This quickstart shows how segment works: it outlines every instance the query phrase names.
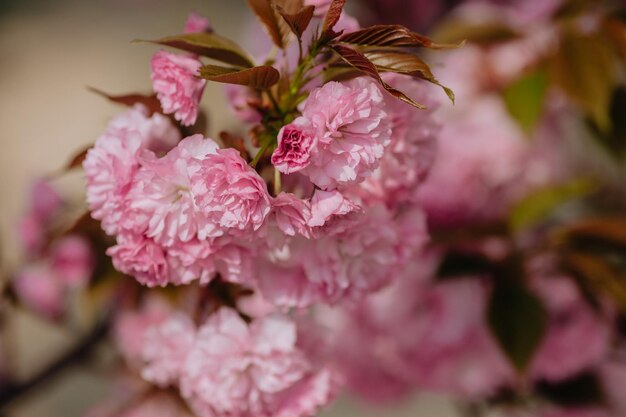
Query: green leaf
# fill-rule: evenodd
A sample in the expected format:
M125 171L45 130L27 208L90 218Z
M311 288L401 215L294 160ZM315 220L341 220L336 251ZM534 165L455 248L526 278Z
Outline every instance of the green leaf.
M441 87L452 102L453 104L455 100L455 95L451 89L441 84L435 77L427 63L415 55L406 52L390 51L382 51L365 51L364 54L371 62L375 64L379 72L391 72L403 74L422 79Z
M405 94L389 85L383 81L376 67L366 56L352 48L339 44L335 44L330 47L347 63L354 68L373 78L389 93L395 97L419 109L425 109L425 106L416 102Z
M511 211L509 217L509 226L512 231L517 232L534 225L550 215L556 207L572 200L580 198L588 195L595 190L594 184L590 181L585 179L578 179L559 185L538 190L532 193L516 204Z
M518 122L522 129L528 133L532 133L541 116L548 85L547 75L545 71L539 70L526 75L516 81L505 89L503 93L504 101L509 112Z
M200 77L212 81L223 83L242 85L257 89L266 89L277 83L280 78L280 73L274 68L270 66L260 66L244 69L223 67L215 65L207 65L200 68Z
M231 40L217 35L213 33L189 33L152 40L137 40L133 42L147 42L174 48L210 58L226 63L242 67L251 67L254 65L251 57L238 44Z
M492 294L488 308L488 321L491 329L499 344L515 368L522 373L525 371L543 339L547 326L547 313L541 301L524 286L521 280L511 279L504 277L498 277L495 288Z
M607 39L599 34L582 34L572 29L564 33L558 52L552 61L552 74L555 81L568 96L575 103L588 114L602 132L607 132L611 130L611 122L609 112L613 90L617 82L617 75L615 69L615 55L611 46Z

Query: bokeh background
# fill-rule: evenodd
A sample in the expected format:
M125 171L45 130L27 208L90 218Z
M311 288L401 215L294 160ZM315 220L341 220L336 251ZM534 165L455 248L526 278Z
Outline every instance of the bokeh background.
M253 18L242 0L0 0L0 136L2 143L0 154L0 221L2 268L7 271L15 264L18 254L15 243L15 222L23 206L27 188L31 181L42 174L56 171L77 151L92 143L119 108L87 90L89 85L113 94L150 90L149 61L155 49L149 45L131 44L131 40L139 38L151 39L178 32L189 11L194 10L208 17L218 32L243 42L250 36L247 24ZM86 407L105 397L108 389L105 378L110 352L103 348L93 365L73 367L12 404L4 415L15 417L78 417ZM52 327L25 313L13 314L4 329L19 355L9 355L9 366L25 379L74 343L76 335ZM455 405L446 399L427 395L392 409L366 408L349 399L343 399L324 416L452 417L457 415ZM209 84L202 107L210 108L210 135L234 125L236 121L228 112L220 84ZM80 182L80 177L70 181Z

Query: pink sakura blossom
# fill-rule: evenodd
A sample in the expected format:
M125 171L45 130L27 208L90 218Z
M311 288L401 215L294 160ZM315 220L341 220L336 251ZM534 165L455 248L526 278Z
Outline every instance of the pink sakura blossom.
M209 20L195 12L191 12L188 16L185 25L184 29L184 33L194 33L211 32L212 30Z
M150 287L159 286L165 286L169 284L187 284L195 280L207 284L212 278L215 272L215 267L212 259L210 259L211 249L205 242L195 240L167 248L140 234L130 233L123 233L117 236L117 244L107 249L107 254L112 257L113 266L119 271L134 277L142 284Z
M282 138L281 144L289 143L289 149L294 149L292 153L286 153L286 145L279 147L275 155L280 167L286 172L294 167L309 178L314 184L323 189L333 189L343 185L359 182L371 174L378 164L383 155L385 146L390 142L391 131L387 115L384 110L384 100L379 88L372 80L362 77L346 83L330 82L320 88L313 90L302 106L302 119L283 129L283 136L288 133L287 138ZM311 135L315 136L315 141L310 141Z
M143 340L142 358L147 364L142 371L143 378L159 386L164 387L177 382L182 374L185 361L195 342L195 325L189 317L182 313L176 313L171 315L163 322L146 330Z
M128 364L135 368L139 369L143 364L142 352L144 348L144 337L149 329L158 325L167 320L171 313L171 309L163 299L153 296L147 298L142 305L134 309L123 309L116 315L113 325L113 339L118 349Z
M320 380L325 375L316 373L296 344L296 328L293 322L285 317L274 315L255 320L249 325L233 310L222 308L208 319L198 331L195 345L187 357L185 368L181 378L181 393L200 417L227 416L238 417L309 416L329 400L330 383Z
M218 152L218 145L210 139L205 139L200 135L194 135L183 140L164 157L158 159L151 153L147 153L140 160L142 166L135 176L128 196L130 212L128 216L133 216L132 230L141 233L165 246L171 246L178 242L188 242L197 237L203 241L207 236L206 229L214 227L197 208L192 190L192 177L201 170L200 164L208 155Z
M470 109L455 120L445 124L438 138L438 152L433 166L427 178L417 190L416 200L427 212L431 224L437 227L449 227L470 222L488 221L503 215L507 208L527 190L526 184L522 181L529 155L527 143L520 129L508 114L502 102L497 97L486 97L474 101Z
M370 401L383 402L396 400L419 388L469 398L473 400L493 394L512 380L514 373L488 333L483 320L487 289L475 278L430 286L427 281L436 265L433 259L414 260L406 269L399 272L398 280L391 286L378 293L371 295L356 307L322 311L320 318L329 328L335 367L346 376L348 388Z
M74 287L84 286L91 277L94 267L94 255L91 247L89 243L85 238L78 236L68 236L55 242L52 246L50 256L52 267L55 273L66 285Z
M278 170L284 174L289 174L300 171L308 166L311 158L311 154L315 151L317 142L315 137L315 133L309 124L309 121L303 117L299 117L290 124L282 127L278 134L278 145L271 158L271 162Z
M308 226L311 218L311 207L309 202L298 198L295 195L283 192L272 200L272 209L273 217L278 228L287 236L294 236L298 234L309 237L309 230Z
M550 320L546 336L539 348L531 364L530 375L536 379L542 379L552 382L556 382L570 378L583 371L597 366L606 357L609 350L610 338L610 320L602 317L602 313L594 311L583 298L572 279L567 277L548 277L536 280L535 286L548 309Z
M102 227L110 235L117 234L120 224L124 219L127 206L127 195L139 166L138 156L141 149L154 149L174 146L180 139L180 134L166 117L155 113L149 117L145 107L138 105L115 117L108 126L106 132L97 140L95 145L88 153L83 165L87 181L87 200L92 217L101 221Z
M391 127L391 141L382 158L378 169L362 185L361 193L366 192L363 197L386 201L393 205L414 200L417 189L426 176L435 158L437 147L437 137L440 127L433 114L439 104L432 99L428 86L409 77L388 73L382 76L388 84L401 90L417 101L426 105L428 109L415 112L415 108L389 95L385 95L386 110L389 115Z
M61 197L48 181L44 179L39 179L32 183L29 192L29 199L25 214L21 219L18 226L18 231L19 237L28 257L37 257L43 246L49 224L58 213L64 203Z
M47 263L43 262L29 265L17 273L13 282L13 286L19 299L30 309L39 314L49 319L56 319L60 317L64 310L64 291L63 284L57 279Z
M208 226L205 231L207 236L220 236L227 232L234 235L248 234L259 229L263 223L270 210L270 199L265 181L244 161L236 149L219 149L215 153L207 155L200 165L192 180L192 193L196 196L195 201L199 211L208 218Z
M151 62L152 72L151 76L153 88L159 99L164 112L168 114L174 113L175 118L185 126L193 125L197 119L199 103L207 81L198 77L198 72L202 64L197 58L187 55L180 55L159 51L153 57Z
M311 215L307 225L314 227L321 227L329 224L334 219L342 218L343 216L360 211L360 207L352 201L336 190L328 191L316 190L311 200Z
M261 115L249 105L259 101L258 95L255 95L254 91L247 87L238 85L228 84L225 87L226 97L230 106L230 108L237 118L244 122L254 124L261 122Z
M265 297L280 306L305 307L315 303L336 303L343 299L356 300L389 284L404 260L403 253L411 238L393 222L390 212L381 206L377 206L353 217L348 216L327 226L312 239L296 237L286 247L269 251L264 259L258 261L258 272L260 289Z

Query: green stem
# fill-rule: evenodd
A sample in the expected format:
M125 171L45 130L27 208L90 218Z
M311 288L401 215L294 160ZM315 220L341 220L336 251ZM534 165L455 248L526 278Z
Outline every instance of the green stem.
M272 142L271 137L270 139L266 139L252 161L250 162L250 166L254 168L255 168L258 163L267 150L271 145Z

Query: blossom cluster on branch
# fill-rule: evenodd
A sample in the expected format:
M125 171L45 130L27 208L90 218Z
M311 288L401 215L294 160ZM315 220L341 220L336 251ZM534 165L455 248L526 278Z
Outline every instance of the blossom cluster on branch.
M522 2L469 1L454 9L435 31L440 43L396 23L363 27L344 10L345 0L248 0L249 5L273 44L272 52L254 57L233 41L217 34L208 19L192 12L181 34L144 42L176 50L157 50L150 63L153 94L100 95L127 108L111 120L95 144L72 160L67 169L84 169L88 213L72 224L62 219L66 202L47 180L37 183L19 231L31 264L16 274L11 288L23 303L54 321L70 317L63 299L80 290L90 295L102 320L111 321L111 335L124 363L119 392L110 402L90 410L88 416L302 417L315 415L345 390L375 403L397 402L420 390L449 394L476 413L491 408L522 416L610 416L626 412L617 388L626 380L624 319L626 312L626 220L621 192L605 173L579 174L590 167L588 155L573 154L590 135L621 135L610 101L592 88L575 89L573 80L599 76L592 69L565 71L581 63L572 45L592 46L611 38L608 90L621 95L616 67L622 72L626 25L614 10L566 1ZM201 102L208 82L224 83L231 110L245 128L207 138ZM446 9L440 2L432 2L433 16ZM436 78L426 60L438 60ZM369 0L375 9L385 2Z

